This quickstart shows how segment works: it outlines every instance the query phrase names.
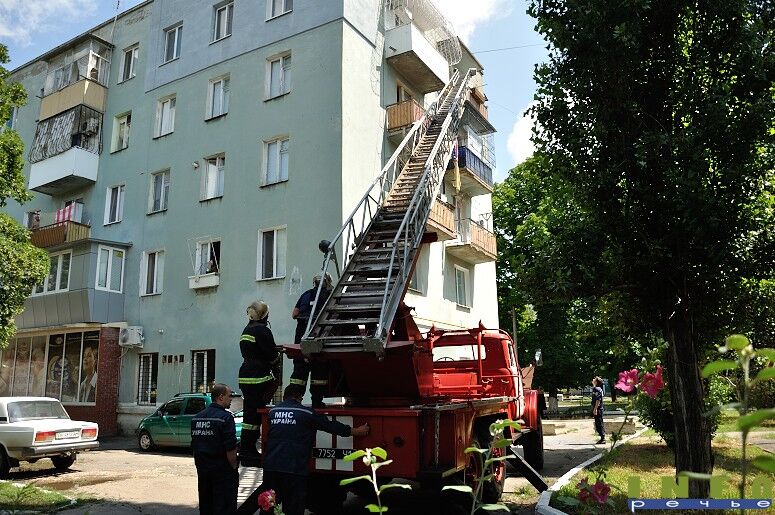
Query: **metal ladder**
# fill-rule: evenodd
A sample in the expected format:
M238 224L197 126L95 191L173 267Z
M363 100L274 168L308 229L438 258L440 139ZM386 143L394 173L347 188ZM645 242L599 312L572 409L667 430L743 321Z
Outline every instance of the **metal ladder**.
M323 266L324 274L335 265L338 280L328 299L321 299L322 281L314 303L325 302L324 306L309 323L300 346L306 355L328 351L368 351L380 354L384 352L394 318L408 286L434 200L438 196L460 123L469 89L469 83L476 70L472 69L463 74L456 71L435 102L420 120L414 124L382 171L362 198L332 242L320 242L326 254ZM337 255L338 250L344 253L341 272Z

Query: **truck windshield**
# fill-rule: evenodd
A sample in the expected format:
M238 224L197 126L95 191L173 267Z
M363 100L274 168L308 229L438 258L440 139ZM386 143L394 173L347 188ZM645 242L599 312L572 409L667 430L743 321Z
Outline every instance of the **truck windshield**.
M468 345L445 346L435 347L432 350L434 362L441 361L463 361L478 360L476 344L470 344ZM486 353L485 346L481 344L481 358L486 359Z
M47 419L69 419L69 417L59 401L39 401L22 401L9 403L7 407L8 412L9 422L15 422L28 420Z

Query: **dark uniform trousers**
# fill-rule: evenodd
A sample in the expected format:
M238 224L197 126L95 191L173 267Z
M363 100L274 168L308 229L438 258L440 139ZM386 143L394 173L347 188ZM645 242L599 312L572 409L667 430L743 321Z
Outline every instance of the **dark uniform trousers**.
M228 462L227 453L236 449L237 445L235 421L231 413L213 402L204 410L194 416L191 421L192 446L198 479L199 506L201 515L211 515L234 514L237 508L237 493L239 481L238 471Z
M210 515L233 514L237 511L237 497L239 481L239 472L227 463L221 466L210 466L214 458L205 457L202 464L198 455L195 460L197 468L200 515Z
M284 515L304 515L305 511L305 507L307 484L307 476L289 473L270 471L264 471L262 484L259 489L259 492L274 490L278 500L282 499L282 507ZM272 512L259 511L262 515Z
M293 358L293 371L290 379L290 383L300 385L306 388L308 378L311 372L311 378L309 390L312 397L312 403L313 407L319 407L323 405L323 399L328 386L328 369L325 364L318 361L308 361L303 358ZM297 318L297 325L294 342L298 345L307 327L308 318Z

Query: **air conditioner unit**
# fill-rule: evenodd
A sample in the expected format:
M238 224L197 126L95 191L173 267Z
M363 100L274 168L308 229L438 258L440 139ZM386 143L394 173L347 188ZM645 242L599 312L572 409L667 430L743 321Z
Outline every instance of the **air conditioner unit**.
M95 135L98 131L99 127L99 123L98 119L94 118L89 118L81 123L81 133L88 135Z
M118 342L120 347L135 348L142 348L144 340L143 333L143 326L129 326L124 328L120 329Z

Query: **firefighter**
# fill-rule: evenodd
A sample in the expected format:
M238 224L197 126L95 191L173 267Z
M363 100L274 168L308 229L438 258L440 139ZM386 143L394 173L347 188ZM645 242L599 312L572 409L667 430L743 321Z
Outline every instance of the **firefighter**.
M310 384L310 392L312 396L312 407L323 407L323 397L328 385L328 368L318 360L311 361L305 358L301 357L293 360L294 367L289 384L299 385L306 389L308 376L312 373ZM292 318L297 321L294 343L299 345L308 325L309 320L313 315L313 307L321 279L321 275L316 275L313 279L313 288L306 291L300 296L292 313ZM318 315L331 293L332 283L330 274L326 273L317 306L315 309L314 316Z
M235 421L229 409L231 402L231 389L225 384L215 384L211 391L212 403L205 409L194 416L191 421L191 439L198 481L199 509L201 515L232 514L236 512L239 477L237 470L237 445Z
M256 443L260 434L260 417L256 411L266 406L276 390L278 383L272 371L282 357L275 346L273 335L268 325L269 308L263 301L255 301L248 306L247 313L249 320L240 337L240 346L243 362L239 370L238 382L244 398L244 412L240 448L240 460L247 465L258 458Z
M257 493L273 489L277 497L277 502L282 504L283 512L287 515L304 515L307 482L308 466L316 436L318 430L344 437L355 436L366 436L369 432L368 423L355 428L329 419L300 404L306 390L299 384L291 384L284 389L283 402L269 411L269 431L263 463L263 481Z

